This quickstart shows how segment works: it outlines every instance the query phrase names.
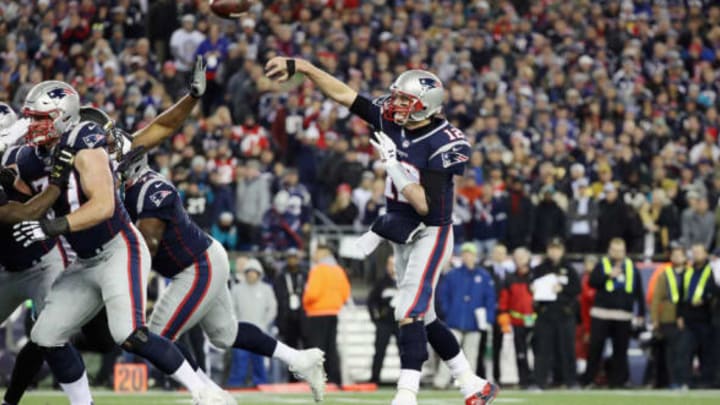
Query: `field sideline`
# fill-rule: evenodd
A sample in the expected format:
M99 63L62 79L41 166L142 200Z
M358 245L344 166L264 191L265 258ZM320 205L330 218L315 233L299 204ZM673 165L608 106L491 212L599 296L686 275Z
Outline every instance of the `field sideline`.
M537 393L507 390L502 392L500 397L493 403L499 404L556 405L646 405L650 404L667 405L707 405L720 403L720 391L709 390L684 392L656 391L573 391L548 391ZM154 391L144 394L118 394L108 391L95 391L95 405L156 405L191 404L188 394L183 394ZM240 405L285 405L314 404L308 394L239 393L236 397ZM349 404L368 405L389 405L393 391L389 390L383 390L373 393L329 393L323 405L345 405ZM68 403L63 394L56 391L36 391L27 395L20 405L63 405ZM419 405L463 405L456 392L424 391L419 398Z

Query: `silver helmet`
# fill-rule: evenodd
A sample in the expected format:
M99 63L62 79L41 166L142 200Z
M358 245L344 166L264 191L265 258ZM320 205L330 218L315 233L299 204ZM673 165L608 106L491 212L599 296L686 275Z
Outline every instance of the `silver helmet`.
M0 102L0 131L4 131L14 124L17 120L17 116L13 109L9 105L5 103Z
M80 99L76 90L69 84L59 81L44 81L34 86L29 92L25 100L23 111L32 121L28 129L28 141L37 144L45 144L57 138L80 121Z
M144 146L140 146L133 149L122 157L122 161L120 161L116 169L116 171L119 175L122 184L129 183L134 183L144 174L150 170L147 154L147 151Z
M81 121L90 121L96 123L105 131L107 138L107 144L108 154L117 162L121 162L123 158L130 150L132 146L132 136L126 131L118 127L115 122L110 116L100 109L90 106L82 106L79 113Z
M410 122L418 122L431 117L441 111L444 98L444 90L442 82L436 75L424 70L413 69L400 74L390 87L391 94L382 103L383 117L400 125Z

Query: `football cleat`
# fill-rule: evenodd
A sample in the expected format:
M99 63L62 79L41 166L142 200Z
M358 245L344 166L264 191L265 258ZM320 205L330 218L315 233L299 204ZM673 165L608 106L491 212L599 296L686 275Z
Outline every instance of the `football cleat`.
M193 395L193 405L227 405L227 400L225 396L223 391L210 386L207 386Z
M492 403L498 394L499 390L498 386L489 382L485 384L482 390L477 392L469 397L465 399L465 405L488 405Z
M324 351L315 348L300 351L300 355L297 360L293 364L289 366L289 371L297 378L307 382L310 386L315 402L321 402L324 398L326 386L326 376L324 368Z

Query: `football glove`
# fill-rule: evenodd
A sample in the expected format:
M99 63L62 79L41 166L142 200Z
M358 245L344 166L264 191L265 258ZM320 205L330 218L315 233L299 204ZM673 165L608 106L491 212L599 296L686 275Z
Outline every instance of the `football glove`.
M68 147L57 147L54 151L49 179L49 183L55 185L61 189L65 188L67 184L69 176L74 166L75 150Z
M206 90L206 66L203 60L202 56L198 55L192 72L192 80L190 86L190 95L194 98L199 98L203 96Z
M18 223L13 226L13 236L16 241L26 247L36 242L46 240L59 235L69 232L69 224L65 216L59 218L49 219L44 218L39 220L25 221Z
M388 135L381 131L377 131L373 134L375 135L375 140L371 139L370 142L375 149L379 154L382 161L386 166L397 162L397 148L394 142Z

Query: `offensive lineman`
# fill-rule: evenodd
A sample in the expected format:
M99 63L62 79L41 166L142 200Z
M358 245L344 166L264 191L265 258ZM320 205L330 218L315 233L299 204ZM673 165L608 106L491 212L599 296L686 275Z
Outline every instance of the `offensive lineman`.
M51 206L58 197L67 180L72 164L72 156L67 154L65 160L56 160L52 167L58 170L45 191L33 199L14 188L16 173L11 167L15 164L17 153L20 147L15 145L25 134L27 124L19 121L13 110L6 103L0 103L0 154L2 166L0 166L0 246L13 254L0 254L0 322L4 321L21 303L28 299L33 300L35 313L40 312L44 305L44 300L53 282L67 264L67 256L58 238L31 244L26 247L16 242L12 235L11 225L22 220L40 218ZM16 363L33 364L32 370L40 367L43 361L42 350L32 342L28 342L17 355ZM3 405L14 405L18 403L25 388L19 389L10 384L4 395ZM21 379L22 370L14 369L11 381ZM64 169L56 164L67 165Z
M169 341L148 331L145 325L145 287L150 264L149 251L119 200L105 147L105 134L96 123L80 122L78 94L69 84L55 81L41 82L30 90L25 102L25 114L32 119L27 136L36 146L23 148L18 153L17 164L21 182L32 185L35 191L45 188L46 170L43 160L47 150L57 147L67 147L77 150L68 189L54 205L55 218L21 222L14 227L16 240L26 245L63 234L79 258L54 282L43 310L31 332L31 340L45 349L45 359L73 405L87 405L92 403L85 369L80 356L67 342L72 333L90 320L104 305L112 322L109 327L114 340L126 350L148 359L160 370L170 375L188 388L197 404L221 403L223 394L201 380L176 347Z
M325 388L325 379L323 367L324 353L317 348L300 351L289 347L262 332L256 325L236 320L227 283L229 275L229 263L226 251L219 242L213 239L192 222L184 208L179 194L172 184L161 175L147 167L147 156L143 154L129 165L123 174L125 178L125 206L147 242L153 261L153 269L172 281L154 307L149 326L151 331L172 340L199 323L213 344L220 349L241 348L269 357L279 358L289 365L292 372L310 384L316 402L322 401Z
M385 165L388 174L386 194L388 213L374 222L370 239L375 247L379 241L378 235L392 242L399 290L395 318L400 327L399 340L401 356L401 372L393 405L416 405L422 364L428 357L426 346L428 342L444 361L459 384L467 405L487 405L493 401L498 391L497 386L475 375L455 338L445 324L437 319L433 304L434 292L440 272L450 258L453 246L452 220L453 192L453 175L462 175L470 152L470 146L462 132L437 115L441 112L444 93L441 81L432 73L420 70L409 70L398 76L390 88L390 95L374 103L332 76L302 59L275 57L266 64L266 76L278 81L286 81L296 72L303 73L327 96L346 107L375 128L375 138L372 142Z

